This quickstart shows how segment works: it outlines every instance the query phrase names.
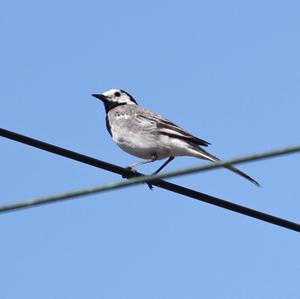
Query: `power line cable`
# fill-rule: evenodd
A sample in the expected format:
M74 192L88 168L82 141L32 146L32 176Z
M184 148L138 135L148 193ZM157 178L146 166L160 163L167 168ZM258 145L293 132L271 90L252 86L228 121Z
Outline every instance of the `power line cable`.
M10 131L4 129L0 129L0 136L25 144L50 152L62 156L99 168L122 175L124 177L128 178L136 176L143 176L143 174L100 160L84 155L44 142ZM169 177L181 176L181 175L204 171L222 167L232 164L238 164L285 155L300 152L300 144L295 146L287 147L240 157L229 160L216 162L212 164L208 164L186 168L160 174L149 176L147 178L144 182L151 180L161 179Z
M68 150L13 132L4 129L0 129L0 136L16 141L75 160L100 168L117 173L127 178L134 177L132 180L109 184L88 189L71 192L17 203L9 204L0 207L0 213L31 207L61 200L69 199L80 196L111 189L112 188L118 188L135 184L150 180L152 184L167 190L174 192L211 204L251 217L289 229L300 232L300 225L296 223L277 217L264 213L227 201L199 192L171 183L156 178L159 177L165 177L168 173L155 176L144 176L143 174L133 172L127 169ZM184 171L196 172L196 168L201 170L205 170L226 165L235 161L241 162L264 158L265 157L272 157L289 153L300 151L300 146L297 146L268 152L231 160L220 163L214 167L211 165L206 165L199 167L188 168ZM170 172L171 175L181 175L184 170L178 170L180 171Z
M249 208L211 196L180 186L168 182L162 181L162 185L164 189L167 189L198 200L242 214L254 218L282 227L299 232L300 232L300 224L293 222ZM122 182L117 185L117 183L107 184L86 189L49 196L36 199L28 200L16 203L0 206L0 214L6 212L47 204L69 199L73 199L80 196L89 195L105 191L112 190L112 186L115 189L129 186L129 182L136 179L133 178L126 182L127 181Z

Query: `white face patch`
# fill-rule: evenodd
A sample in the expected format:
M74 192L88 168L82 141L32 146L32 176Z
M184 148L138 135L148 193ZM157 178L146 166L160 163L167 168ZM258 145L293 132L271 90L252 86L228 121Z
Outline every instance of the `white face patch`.
M109 101L120 104L136 104L135 100L128 94L125 92L121 90L117 89L112 89L110 90L103 93L103 94L107 99Z
M112 96L117 92L121 93L121 91L117 89L113 89L109 90L103 93L104 96L111 97Z

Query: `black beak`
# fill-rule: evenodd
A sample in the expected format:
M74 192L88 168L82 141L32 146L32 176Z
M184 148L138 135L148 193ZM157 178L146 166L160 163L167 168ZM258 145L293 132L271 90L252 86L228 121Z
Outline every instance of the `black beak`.
M92 96L97 98L98 99L102 101L105 101L106 99L106 97L104 95L100 94L92 94Z

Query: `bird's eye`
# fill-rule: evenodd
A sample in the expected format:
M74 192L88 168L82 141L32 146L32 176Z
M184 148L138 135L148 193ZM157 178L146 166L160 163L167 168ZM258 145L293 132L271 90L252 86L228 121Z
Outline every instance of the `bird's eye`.
M115 92L114 95L116 97L120 97L121 95L121 93L119 92Z

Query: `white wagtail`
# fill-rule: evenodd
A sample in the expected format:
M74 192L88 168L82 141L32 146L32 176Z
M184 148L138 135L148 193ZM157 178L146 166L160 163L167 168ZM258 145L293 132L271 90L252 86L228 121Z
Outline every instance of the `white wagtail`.
M154 173L158 173L161 170L171 161L178 156L190 156L216 162L221 160L201 148L210 145L207 141L198 138L184 130L172 122L161 116L139 106L136 101L131 95L124 91L119 89L112 89L101 94L91 95L101 100L104 104L106 112L106 127L113 139L122 150L134 156L144 159L144 160L128 167L133 169L140 165L168 158L168 160ZM243 177L258 186L258 182L243 172L231 165L227 165L226 168Z

